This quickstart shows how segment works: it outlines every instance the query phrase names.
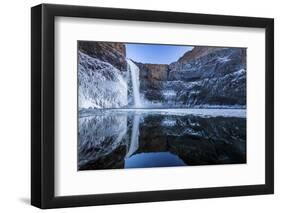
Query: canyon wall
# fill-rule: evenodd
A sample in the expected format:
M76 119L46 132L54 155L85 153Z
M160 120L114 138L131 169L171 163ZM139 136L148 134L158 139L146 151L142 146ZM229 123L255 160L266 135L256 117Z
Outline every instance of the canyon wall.
M225 48L203 47L195 47L193 50L186 53L177 61L168 65L145 64L137 63L140 69L141 87L141 91L146 99L152 102L161 102L170 105L203 106L212 105L229 105L246 106L246 49L242 48Z
M140 93L146 103L156 103L164 107L215 107L219 106L226 107L240 107L244 108L246 105L246 48L229 48L207 47L198 46L187 52L175 62L168 64L151 64L132 61L139 67ZM128 107L133 105L131 76L126 59L126 47L124 43L112 42L100 42L78 41L79 79L79 99L81 99L79 107L85 108L89 107L96 108Z

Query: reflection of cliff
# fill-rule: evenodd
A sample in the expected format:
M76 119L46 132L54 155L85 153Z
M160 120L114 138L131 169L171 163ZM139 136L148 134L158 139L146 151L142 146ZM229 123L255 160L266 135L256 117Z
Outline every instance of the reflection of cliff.
M246 159L246 120L242 118L211 117L207 118L189 115L190 116L168 116L164 117L160 115L155 115L144 119L149 119L149 122L144 121L141 127L140 138L141 143L138 150L139 153L144 152L168 151L177 155L188 165L218 164L231 163L245 163Z
M136 120L133 115L124 113L122 114L117 114L97 115L80 120L79 133L79 170L96 169L106 169L123 168L125 164L124 162L126 158L141 153L169 152L175 154L188 165L208 165L234 163L246 163L246 122L245 118L224 117L204 117L189 115L184 116L151 114L147 115L143 115L138 120L139 126L135 124ZM128 154L132 148L132 144L136 140L137 145L133 145L137 149L132 153ZM133 127L139 127L139 135L134 134Z
M123 157L126 153L126 148L129 139L127 135L127 115L114 115L100 114L90 117L84 117L79 119L78 148L78 154L79 160L78 165L80 169L90 169L93 167L97 169L99 165L103 167L120 167L117 165L123 165L122 162L118 164L120 155L123 161Z

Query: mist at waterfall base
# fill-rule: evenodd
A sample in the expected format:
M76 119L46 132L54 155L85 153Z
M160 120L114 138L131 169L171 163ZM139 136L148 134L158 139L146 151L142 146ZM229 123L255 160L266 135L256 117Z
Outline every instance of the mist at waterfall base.
M92 170L142 168L169 167L210 165L235 164L241 164L246 163L246 109L240 105L215 105L201 104L193 106L174 100L178 93L174 89L174 83L180 85L180 81L164 82L165 87L160 91L164 99L159 98L155 101L148 100L144 95L145 91L140 87L142 82L139 64L130 58L126 58L127 71L123 74L110 64L91 57L79 51L79 65L78 69L79 91L78 144L78 170ZM239 78L240 73L245 74L242 70L236 73ZM228 61L227 57L219 60ZM191 81L190 85L198 86Z

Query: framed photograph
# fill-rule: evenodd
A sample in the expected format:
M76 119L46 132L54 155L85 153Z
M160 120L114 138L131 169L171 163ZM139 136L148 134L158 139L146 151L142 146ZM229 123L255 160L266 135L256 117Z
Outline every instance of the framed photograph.
M274 188L274 20L269 18L261 18L137 10L43 4L31 8L31 78L32 107L31 172L31 204L40 208L52 208L174 200L267 194L273 194Z

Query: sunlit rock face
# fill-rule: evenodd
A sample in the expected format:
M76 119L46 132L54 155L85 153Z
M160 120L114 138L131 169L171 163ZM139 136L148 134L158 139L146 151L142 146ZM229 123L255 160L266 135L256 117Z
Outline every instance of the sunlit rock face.
M141 92L146 100L155 100L159 101L160 98L161 100L161 89L163 88L162 83L168 80L168 69L169 65L165 64L155 64L143 63L135 62L135 63L140 69L140 88Z
M216 47L200 46L196 46L190 51L186 52L183 56L178 59L178 63L179 62L184 64L189 62L189 61L197 59L209 54L216 51L223 49L223 48Z
M121 71L116 68L110 64L102 61L96 58L91 57L79 51L78 56L78 76L79 110L83 109L92 108L114 108L126 106L128 102L127 99L127 82Z
M140 70L140 78L145 82L141 84L141 91L144 95L146 99L155 102L159 102L170 105L199 106L216 105L233 105L246 106L246 49L240 48L223 48L201 47L196 47L191 51L186 53L176 62L172 63L168 66L162 65L161 69L157 66L147 66L147 64L138 63ZM159 73L158 75L154 75L154 73Z
M79 51L83 52L91 57L96 58L104 62L110 63L113 66L122 72L127 71L126 54L126 49L124 44L119 42L103 42L83 41L79 41L78 44Z
M181 59L177 62L170 64L169 69L170 67L169 76L169 80L174 80L193 81L201 79L218 77L222 77L228 74L238 71L242 69L246 69L244 61L245 55L245 49L239 48L212 48L212 52L207 48L208 53L207 53L202 56L198 58L186 60L183 63Z

